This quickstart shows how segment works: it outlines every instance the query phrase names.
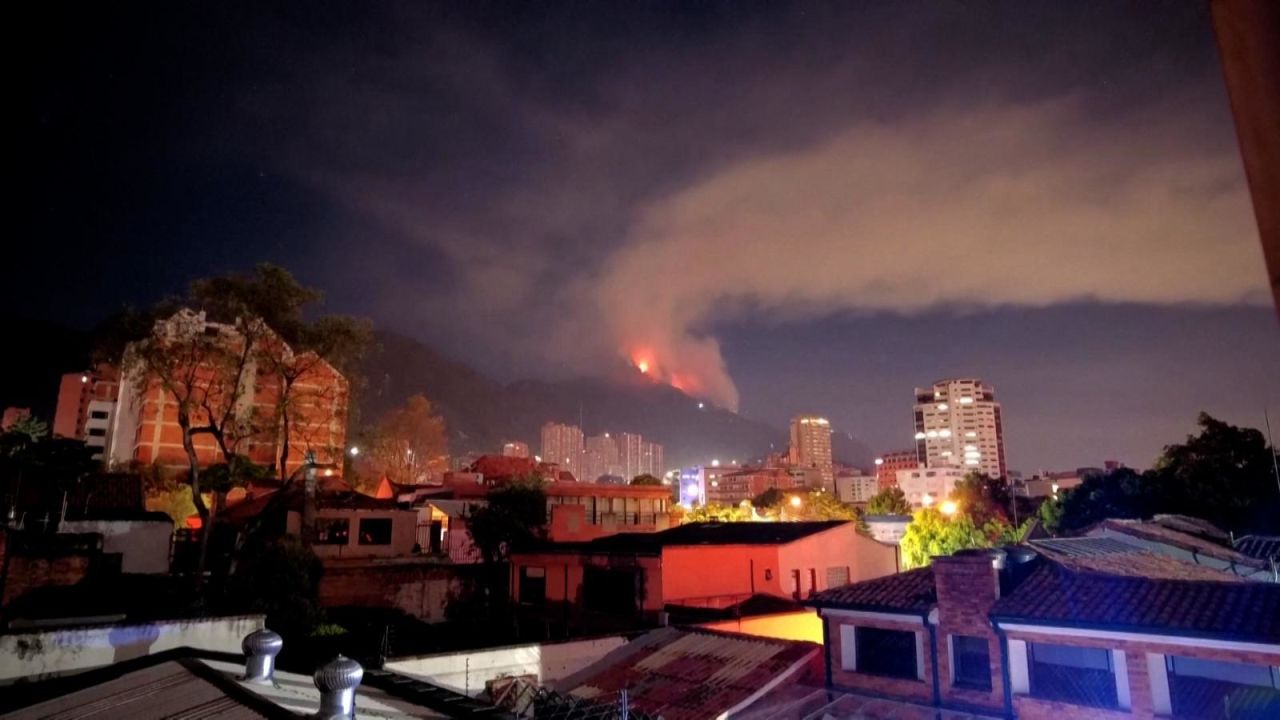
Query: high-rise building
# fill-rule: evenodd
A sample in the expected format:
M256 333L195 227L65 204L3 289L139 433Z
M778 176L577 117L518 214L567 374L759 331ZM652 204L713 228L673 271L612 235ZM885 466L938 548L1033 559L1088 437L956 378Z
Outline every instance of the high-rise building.
M995 400L993 387L971 377L936 381L931 388L916 388L914 410L917 461L929 468L959 467L968 471L976 471L995 477L1005 477L1006 467L1000 404Z
M650 471L642 460L644 453L645 442L639 433L624 433L617 435L619 458L624 477L627 482L639 475Z
M822 486L829 489L833 487L834 476L831 443L831 430L829 421L825 418L811 415L802 415L792 419L790 429L790 460L792 465L804 468L813 468L818 470L822 477Z
M908 470L920 467L920 462L917 457L917 451L913 449L887 452L875 459L875 468L879 486L881 490L896 486L897 482L897 471L902 470Z
M643 471L656 477L661 478L666 472L664 465L663 447L660 443L646 442L642 458L647 463L647 467Z
M526 443L517 441L507 441L503 446L502 455L506 457L529 458L529 447Z
M543 424L541 431L541 456L544 462L556 464L562 470L572 472L576 477L582 473L582 466L584 443L583 434L580 427L552 422ZM587 478L579 477L579 481L591 481Z
M619 458L619 448L617 440L608 433L586 438L583 459L583 475L580 480L586 482L596 482L601 476L618 476L629 482L630 478L625 477Z

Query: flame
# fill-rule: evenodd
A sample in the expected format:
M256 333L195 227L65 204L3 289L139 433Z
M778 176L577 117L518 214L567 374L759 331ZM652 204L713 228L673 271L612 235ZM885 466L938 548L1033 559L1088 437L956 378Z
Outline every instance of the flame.
M636 363L637 369L643 374L647 374L649 370L649 364L646 360L641 360Z

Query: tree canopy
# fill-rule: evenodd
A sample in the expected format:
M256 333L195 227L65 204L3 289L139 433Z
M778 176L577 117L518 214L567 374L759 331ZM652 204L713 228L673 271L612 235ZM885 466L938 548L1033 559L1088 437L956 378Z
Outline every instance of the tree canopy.
M435 411L429 400L421 394L413 395L401 406L386 413L368 433L367 441L362 449L376 472L399 484L423 484L429 480L433 472L444 471L448 448L444 421Z
M866 515L910 515L912 509L903 492L898 486L892 486L881 491L869 499L866 508Z
M1187 437L1185 442L1167 446L1151 469L1141 474L1127 467L1086 477L1079 486L1061 491L1057 499L1048 499L1039 511L1046 529L1053 533L1077 531L1106 518L1147 518L1157 513L1179 513L1205 519L1224 529L1239 532L1280 533L1280 490L1275 477L1275 453L1258 430L1236 427L1203 413L1198 417L1199 434Z
M468 526L475 546L486 564L491 564L504 560L513 549L518 549L544 537L547 517L546 496L541 479L532 477L515 480L502 487L493 489L488 493L486 505L472 513Z
M662 481L651 474L645 473L634 477L630 482L630 485L641 486L658 486L662 485Z

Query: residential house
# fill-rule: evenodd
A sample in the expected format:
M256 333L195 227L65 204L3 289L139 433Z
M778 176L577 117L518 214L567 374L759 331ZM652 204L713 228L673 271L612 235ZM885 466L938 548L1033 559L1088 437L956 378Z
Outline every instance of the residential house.
M1280 585L1250 582L1212 568L1198 567L1146 552L1055 559L1022 546L994 551L974 550L934 559L932 566L820 592L807 603L818 608L826 627L827 688L863 697L880 697L993 716L1035 718L1280 717Z

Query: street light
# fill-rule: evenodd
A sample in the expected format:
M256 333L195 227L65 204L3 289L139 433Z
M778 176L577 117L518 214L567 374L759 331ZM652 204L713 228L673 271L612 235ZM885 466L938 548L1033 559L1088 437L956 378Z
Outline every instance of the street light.
M954 515L957 511L958 507L954 501L948 500L942 503L939 507L939 509L944 515L949 517Z
M800 508L803 502L799 495L793 495L790 499L790 503L793 508Z
M926 508L928 508L932 506L934 502L934 497L926 492L921 498L921 505Z
M360 451L359 446L352 446L349 450L349 454L353 457L359 456Z

